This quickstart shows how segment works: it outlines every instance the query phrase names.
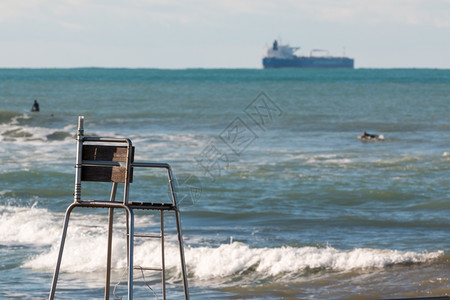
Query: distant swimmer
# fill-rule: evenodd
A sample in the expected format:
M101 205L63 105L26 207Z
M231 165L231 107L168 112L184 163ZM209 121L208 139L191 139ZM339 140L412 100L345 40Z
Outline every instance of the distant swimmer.
M363 140L373 140L375 141L384 140L384 136L383 135L371 134L370 134L365 131L363 131L361 136L358 136L358 139Z
M31 111L34 112L38 112L40 111L39 106L39 102L38 104L37 100L34 100L34 101Z
M363 131L362 136L364 137L371 138L375 138L379 136L376 135L367 133L366 131Z

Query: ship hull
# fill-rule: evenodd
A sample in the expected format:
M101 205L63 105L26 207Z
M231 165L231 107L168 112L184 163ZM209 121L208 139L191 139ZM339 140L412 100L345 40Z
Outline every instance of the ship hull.
M266 68L347 68L354 69L354 60L350 58L342 57L302 57L286 58L282 58L265 57L263 60L263 67Z

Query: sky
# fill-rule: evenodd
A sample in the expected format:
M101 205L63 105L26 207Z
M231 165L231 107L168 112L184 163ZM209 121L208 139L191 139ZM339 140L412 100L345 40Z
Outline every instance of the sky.
M0 68L28 68L110 67L183 69L188 68L262 68L261 60L267 47L276 39L294 46L299 46L301 55L309 55L310 49L328 49L332 55L339 56L345 55L354 58L356 68L437 68L450 69L450 0L0 0Z

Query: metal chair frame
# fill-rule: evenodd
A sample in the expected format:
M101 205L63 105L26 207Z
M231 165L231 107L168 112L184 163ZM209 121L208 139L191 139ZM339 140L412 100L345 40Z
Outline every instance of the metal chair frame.
M181 222L171 166L166 163L133 162L134 150L131 139L123 138L84 137L84 117L80 116L78 120L76 161L75 168L75 180L74 201L66 210L58 258L48 299L54 299L64 248L71 213L75 207L104 208L109 208L108 229L107 260L106 266L105 299L109 299L110 291L111 258L112 248L113 213L116 208L125 209L127 220L127 254L128 276L128 299L133 299L134 237L157 237L161 239L161 255L162 263L161 268L139 268L147 270L156 270L162 272L162 287L163 299L166 299L164 241L164 223L163 219L164 211L171 211L175 214L184 292L185 299L189 299L188 284L181 228ZM129 202L129 186L132 179L132 168L152 168L165 169L167 173L171 197L171 203L165 202ZM159 210L161 221L161 235L134 234L134 209L147 210ZM113 183L109 201L81 200L81 181L108 181ZM83 160L83 152L86 156L88 145L94 145L94 152L100 159ZM123 182L124 189L122 202L115 202L116 193L119 182ZM121 153L120 158L110 156L108 160L100 160L105 158L101 155L105 150L118 152L119 148ZM87 179L86 173L90 174Z

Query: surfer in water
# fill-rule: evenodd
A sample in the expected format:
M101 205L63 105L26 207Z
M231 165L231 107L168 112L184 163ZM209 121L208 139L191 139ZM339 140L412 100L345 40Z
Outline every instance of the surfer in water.
M362 136L362 137L371 138L377 138L378 136L379 135L370 134L365 131L363 131Z
M363 140L384 140L384 136L382 135L370 134L365 131L363 131L361 136L358 136L358 139Z
M39 112L40 108L39 110L39 104L36 99L35 101L34 99L34 103L33 103L31 111L34 112Z

